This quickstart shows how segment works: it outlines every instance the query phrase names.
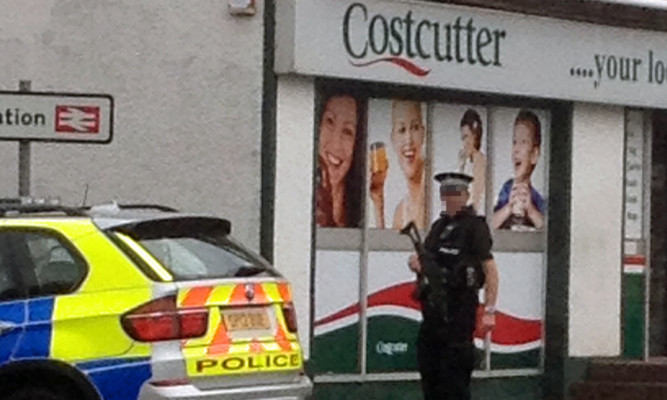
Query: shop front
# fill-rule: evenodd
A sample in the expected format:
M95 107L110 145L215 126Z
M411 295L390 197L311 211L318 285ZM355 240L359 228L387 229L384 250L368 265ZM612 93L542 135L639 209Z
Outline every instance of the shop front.
M433 175L440 172L464 172L474 177L469 205L486 218L494 237L494 255L500 270L497 326L491 335L475 332L476 360L474 392L483 399L502 394L515 399L561 398L588 360L599 357L642 357L646 356L649 196L644 195L650 173L651 110L666 108L667 51L664 34L443 4L384 0L282 0L276 4L276 160L274 246L275 263L293 281L300 320L318 398L420 398L415 345L421 314L412 296L415 278L406 266L413 244L398 231L413 221L424 235L442 208Z

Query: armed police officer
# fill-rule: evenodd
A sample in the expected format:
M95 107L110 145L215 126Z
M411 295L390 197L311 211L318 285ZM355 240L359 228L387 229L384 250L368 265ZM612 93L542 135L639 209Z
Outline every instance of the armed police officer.
M410 256L408 264L411 270L417 273L420 281L418 296L422 305L423 322L420 328L417 350L424 400L470 400L470 382L474 364L473 336L476 325L479 302L478 291L484 287L484 313L480 320L482 332L489 332L495 325L495 307L498 284L498 270L491 253L492 242L488 226L483 217L475 216L474 211L467 204L469 197L468 187L473 178L469 176L457 173L445 173L434 176L440 184L440 196L443 208L439 218L434 222L424 242L422 254Z

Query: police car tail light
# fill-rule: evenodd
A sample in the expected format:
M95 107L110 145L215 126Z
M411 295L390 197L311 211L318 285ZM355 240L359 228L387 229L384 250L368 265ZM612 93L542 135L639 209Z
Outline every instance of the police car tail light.
M203 336L206 332L208 325L208 309L178 309L176 305L176 296L169 296L148 302L129 312L122 317L122 326L129 336L138 341L147 342L192 338Z
M289 331L293 333L297 333L297 322L296 313L293 304L290 302L284 305L282 309L286 326Z
M208 325L208 310L204 309L196 309L179 312L180 318L180 334L179 338L186 338L201 337L206 333Z

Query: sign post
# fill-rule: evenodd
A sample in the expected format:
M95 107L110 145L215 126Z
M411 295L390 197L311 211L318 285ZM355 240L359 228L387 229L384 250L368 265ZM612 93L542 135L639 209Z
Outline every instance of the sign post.
M19 196L30 196L30 175L31 143L36 141L43 142L59 142L101 144L111 143L113 131L113 97L105 94L81 94L42 92L31 92L31 81L21 79L18 92L0 92L0 141L17 141L19 145L19 160L18 164L19 184Z
M19 140L19 158L18 162L19 186L19 196L30 196L30 161L31 155L30 151L31 149L29 140ZM31 81L21 80L19 83L19 92L25 93L31 91Z

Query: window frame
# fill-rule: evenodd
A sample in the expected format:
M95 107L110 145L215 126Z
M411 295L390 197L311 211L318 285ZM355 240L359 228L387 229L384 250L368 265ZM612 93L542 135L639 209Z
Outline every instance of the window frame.
M29 297L24 283L22 275L19 268L14 264L13 258L7 258L5 263L7 266L9 274L8 275L11 283L13 283L14 288L18 293L16 297L0 298L0 303L7 303L24 300ZM7 246L0 246L0 250L4 247L8 247L9 251L13 251L11 243L2 243ZM8 241L8 238L0 238L0 242Z

